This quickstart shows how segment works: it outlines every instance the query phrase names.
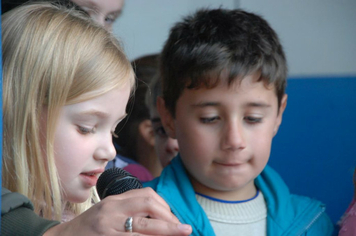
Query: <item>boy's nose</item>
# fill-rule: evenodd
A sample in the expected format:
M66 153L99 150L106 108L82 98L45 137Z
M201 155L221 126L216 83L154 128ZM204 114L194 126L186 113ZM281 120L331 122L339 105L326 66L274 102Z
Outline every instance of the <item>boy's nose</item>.
M222 147L223 150L233 150L244 149L246 146L243 128L243 125L236 122L229 122L229 124L227 124L223 130Z

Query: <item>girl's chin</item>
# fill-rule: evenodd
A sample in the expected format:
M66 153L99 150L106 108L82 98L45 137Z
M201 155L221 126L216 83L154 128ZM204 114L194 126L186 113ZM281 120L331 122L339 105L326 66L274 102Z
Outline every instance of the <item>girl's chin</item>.
M90 196L91 191L89 190L86 192L82 192L81 194L69 195L63 197L63 200L68 202L75 203L82 203L86 201Z

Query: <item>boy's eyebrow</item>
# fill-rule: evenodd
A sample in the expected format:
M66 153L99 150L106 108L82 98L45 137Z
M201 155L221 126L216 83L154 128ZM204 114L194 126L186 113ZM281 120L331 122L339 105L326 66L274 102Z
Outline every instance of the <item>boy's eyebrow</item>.
M244 106L247 107L259 107L263 108L267 107L265 108L271 107L271 105L264 102L251 102L249 103L248 103Z
M197 107L201 107L214 106L218 106L221 104L218 102L199 102L195 104L193 104L190 106Z
M248 107L260 107L264 108L264 107L268 108L266 107L271 107L271 105L264 102L250 102L243 106ZM200 103L192 104L193 107L201 107L214 106L218 106L221 104L218 102L204 102Z

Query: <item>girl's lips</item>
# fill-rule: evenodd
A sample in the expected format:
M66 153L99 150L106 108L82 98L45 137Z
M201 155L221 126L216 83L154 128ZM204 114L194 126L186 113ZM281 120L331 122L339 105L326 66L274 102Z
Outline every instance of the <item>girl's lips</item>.
M90 187L96 186L97 180L98 182L98 174L88 173L81 173L80 175L85 185L85 186Z
M100 175L100 174L104 172L104 169L100 168L98 169L94 169L96 170L81 173L80 175L83 181L85 186L90 187L96 186L96 184Z

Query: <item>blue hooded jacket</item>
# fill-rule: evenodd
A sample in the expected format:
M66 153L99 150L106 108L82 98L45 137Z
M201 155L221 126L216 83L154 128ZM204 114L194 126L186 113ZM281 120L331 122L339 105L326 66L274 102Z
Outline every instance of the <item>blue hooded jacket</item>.
M325 212L325 205L318 201L306 197L290 194L289 189L279 175L271 168L271 167L266 166L262 173L255 179L255 184L259 190L263 193L267 206L267 236L310 236L327 236L332 235L334 228L331 221ZM193 230L192 235L199 235L206 236L215 235L214 231L204 211L196 199L195 193L179 155L172 160L172 161L162 172L160 177L144 184L144 187L151 187L167 202L173 212L181 222L192 226Z

